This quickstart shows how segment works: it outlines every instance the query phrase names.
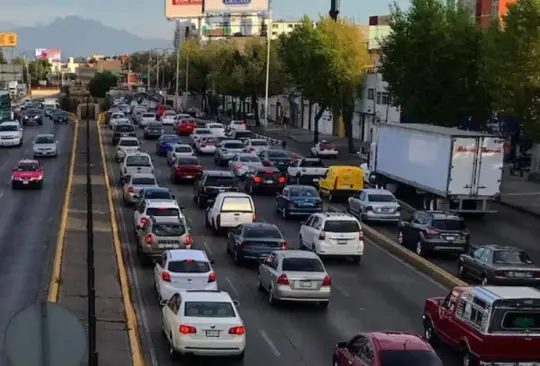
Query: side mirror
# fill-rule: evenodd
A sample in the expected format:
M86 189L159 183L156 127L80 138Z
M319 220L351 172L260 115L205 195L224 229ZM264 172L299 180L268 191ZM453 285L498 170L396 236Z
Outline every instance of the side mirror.
M237 300L233 300L233 303L236 308L238 308L240 305L239 301Z
M172 199L176 199L176 196L175 195L171 195Z
M338 343L337 343L336 347L339 348L347 348L348 343L346 342L340 342Z
M216 262L214 260L210 260L210 264L214 264Z

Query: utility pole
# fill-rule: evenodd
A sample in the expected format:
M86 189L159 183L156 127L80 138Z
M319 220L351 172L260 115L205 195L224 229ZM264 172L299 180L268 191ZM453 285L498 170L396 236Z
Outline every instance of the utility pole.
M147 91L149 91L151 86L150 82L150 78L151 62L151 51L149 51L148 56L147 74Z
M331 5L330 9L329 14L332 20L337 21L337 18L339 14L340 4L340 0L331 0Z

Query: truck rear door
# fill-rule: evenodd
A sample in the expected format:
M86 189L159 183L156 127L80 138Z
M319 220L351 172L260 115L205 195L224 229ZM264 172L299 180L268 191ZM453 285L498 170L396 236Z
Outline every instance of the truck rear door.
M494 196L500 193L501 178L502 174L504 153L504 139L495 137L488 136L480 139L482 145L479 150L478 157L478 165L476 171L476 190L474 193L479 196Z
M453 139L451 166L448 185L448 191L449 195L460 196L464 195L469 196L473 195L475 192L475 182L476 159L479 146L479 139L474 137L457 137Z

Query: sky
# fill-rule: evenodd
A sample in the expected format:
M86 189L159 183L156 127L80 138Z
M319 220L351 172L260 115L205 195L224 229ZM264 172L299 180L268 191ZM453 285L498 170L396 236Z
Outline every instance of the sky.
M49 23L58 17L73 15L100 21L107 26L119 29L124 29L143 38L151 38L166 39L170 38L174 27L173 23L166 20L164 16L164 0L142 0L138 1L126 0L93 0L89 1L77 0L0 0L0 31L9 31L9 27L20 26L32 26ZM327 15L331 0L272 0L272 19L296 20L305 14L316 19L319 14ZM394 2L387 0L341 0L340 16L346 16L354 19L356 23L367 24L369 16L388 14L389 4ZM409 0L397 0L399 7L405 7L409 4Z

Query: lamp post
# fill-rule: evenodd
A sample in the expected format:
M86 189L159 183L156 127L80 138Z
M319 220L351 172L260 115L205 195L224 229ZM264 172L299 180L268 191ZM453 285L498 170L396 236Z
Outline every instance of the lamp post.
M340 0L331 0L331 5L330 9L329 14L332 20L337 21L337 18L339 14L340 4Z
M267 15L267 28L266 32L267 44L266 67L265 95L265 116L263 126L266 127L268 126L268 115L269 93L269 87L270 65L270 61L271 39L271 1L269 1L269 7ZM255 105L255 100L251 102Z

